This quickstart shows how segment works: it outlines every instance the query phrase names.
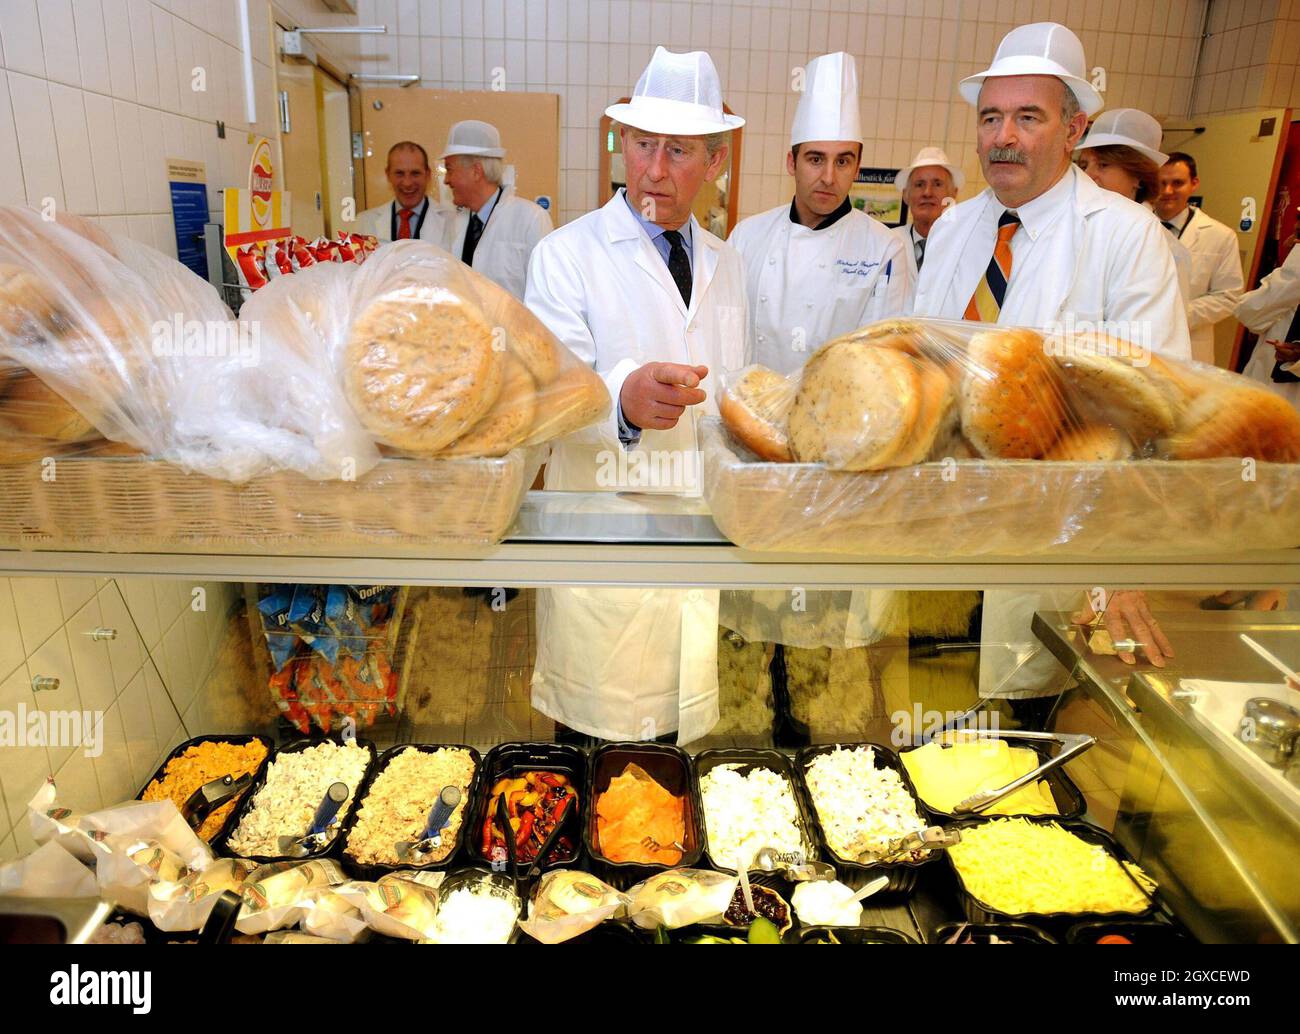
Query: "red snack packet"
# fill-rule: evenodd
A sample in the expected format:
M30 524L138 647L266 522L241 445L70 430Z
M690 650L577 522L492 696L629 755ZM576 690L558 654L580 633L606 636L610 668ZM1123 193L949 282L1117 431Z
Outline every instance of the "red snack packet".
M356 262L356 252L351 241L351 235L345 231L341 231L338 238L337 245L338 260L344 262Z
M266 272L265 260L260 247L256 244L251 244L238 250L236 254L237 260L237 265L241 278L250 290L256 291L268 283Z
M272 241L267 248L267 271L270 279L278 275L290 275L294 270L288 239Z
M289 239L293 264L295 269L301 269L316 264L316 260L310 249L306 240L300 236L295 236Z

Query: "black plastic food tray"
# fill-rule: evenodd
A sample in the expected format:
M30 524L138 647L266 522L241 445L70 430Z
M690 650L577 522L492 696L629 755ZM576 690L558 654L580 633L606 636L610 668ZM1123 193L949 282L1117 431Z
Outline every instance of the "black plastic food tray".
M1052 934L1062 934L1070 926L1085 922L1140 920L1152 916L1158 907L1158 892L1151 894L1151 903L1141 912L1086 913L1005 913L990 907L973 896L967 889L954 860L949 856L948 862L955 879L962 904L968 920L973 923L990 923L1011 921L1043 926ZM955 823L960 828L973 827L1008 818L1043 825L1054 823L1088 843L1101 845L1114 857L1121 861L1133 861L1132 857L1104 830L1083 821L1063 821L1050 817L1016 816L969 819Z
M1047 818L1062 819L1077 819L1084 815L1088 806L1085 797L1061 765L1042 775L1040 779L1047 782L1058 811ZM969 814L959 815L938 810L925 802L915 790L909 775L909 782L918 800L933 819L942 821L983 816L991 816L988 810L973 816ZM1035 740L1016 740L1013 735L1006 738L1009 746L1033 749L1045 762L1052 756L1050 744ZM920 748L913 746L902 749L899 753L900 757Z
M703 853L704 836L700 817L702 813L691 772L690 756L679 747L651 742L604 743L592 753L586 788L586 800L591 804L586 810L583 832L584 845L593 864L593 872L603 880L620 890L626 890L642 880L667 869L696 867ZM614 862L605 857L599 846L597 802L614 778L630 763L637 763L668 792L685 800L684 819L683 858L675 865L656 863Z
M795 929L786 941L801 944L831 943L828 938L832 933L842 944L903 944L910 945L919 943L915 939L900 931L886 927L856 927L811 926Z
M1096 944L1098 939L1109 934L1118 934L1126 937L1135 945L1159 945L1179 943L1191 943L1192 938L1179 927L1167 922L1153 919L1148 921L1136 921L1114 920L1080 923L1073 926L1066 933L1066 944Z
M262 864L284 861L306 861L330 856L340 844L340 835L357 805L360 789L365 786L371 769L375 762L377 752L375 744L368 739L356 738L354 742L356 746L367 751L369 756L367 767L358 786L352 791L349 801L340 814L339 831L324 848L298 858L282 855L237 855L229 849L228 843L258 793L265 784L270 764L282 754L297 753L328 741L341 745L343 740L335 734L324 738L318 737L302 739L286 745L275 752L263 766L253 784L243 797L239 806L212 846L215 853L229 857L243 857Z
M928 821L928 811L921 802L897 753L879 744L867 742L816 745L804 748L797 756L796 766L800 787L807 799L815 833L823 853L842 871L859 873L871 878L886 876L891 880L884 893L909 892L915 887L918 869L939 860L942 852L934 851L926 858L919 860L906 860L885 864L866 864L844 858L832 850L825 834L812 792L805 778L806 769L814 758L841 748L850 749L873 748L877 768L888 768L898 773L903 784L911 796L921 821Z
M213 837L209 844L215 844L227 831L233 818L238 814L243 801L261 776L274 753L274 742L266 736L247 734L210 734L194 737L185 741L170 752L154 773L143 785L135 796L135 800L142 800L144 793L150 785L163 778L168 764L192 746L208 742L219 742L240 745L255 741L261 742L268 752L258 767L253 773L253 783L241 796L218 832Z
M934 933L931 943L944 944L949 937L964 927L963 934L969 933L975 944L988 944L992 935L996 935L1000 940L1018 944L1054 945L1061 942L1044 930L1030 924L1014 922L1002 922L989 924L953 922L942 925Z
M450 868L459 858L463 851L470 814L476 794L482 762L480 753L469 745L405 743L389 748L370 766L367 775L358 792L356 806L338 834L339 858L347 872L358 879L374 881L385 875L399 870L410 871L434 871ZM414 749L424 753L433 753L445 749L468 751L472 759L475 769L469 786L464 788L462 819L452 850L441 860L422 865L400 864L361 863L348 854L348 840L359 819L361 809L375 782L387 766L398 754L407 749ZM443 787L432 788L425 816Z
M467 858L475 864L492 865L492 859L486 858L481 849L481 834L488 807L495 807L495 801L489 801L492 787L501 778L513 771L553 771L567 775L574 790L580 795L577 819L568 819L567 832L575 846L571 854L559 856L552 864L540 859L538 866L539 874L554 868L576 868L583 851L583 830L589 803L587 799L587 755L581 750L568 744L515 742L498 745L490 750L480 767L465 853ZM521 875L527 866L520 862Z
M741 776L756 767L771 769L788 779L798 812L805 851L809 860L818 860L820 856L819 844L803 789L792 759L779 751L753 748L728 748L703 751L695 757L693 769L693 787L696 798L700 803L700 825L704 838L704 851L707 862L713 869L734 874L736 870L719 864L712 854L707 829L707 819L702 801L701 782L712 768L724 764L738 765ZM750 868L750 872L762 874L762 870ZM789 892L779 891L788 900Z

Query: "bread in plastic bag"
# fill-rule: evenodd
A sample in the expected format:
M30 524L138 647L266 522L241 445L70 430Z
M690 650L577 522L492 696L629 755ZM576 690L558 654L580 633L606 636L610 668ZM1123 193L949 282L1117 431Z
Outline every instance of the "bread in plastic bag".
M955 321L908 319L873 324L824 345L798 374L769 381L765 395L736 390L737 402L770 415L788 405L787 434L794 463L764 461L753 440L756 422L723 410L723 433L716 420L703 422L704 493L718 527L736 544L754 550L893 556L1024 556L1060 552L1125 552L1136 549L1186 554L1300 546L1300 415L1284 399L1243 377L1188 360L1175 360L1098 330L1053 333ZM875 354L885 350L910 361L910 368Z
M282 280L257 293L240 315L260 324L263 347L332 365L344 404L363 428L386 449L418 455L501 455L518 446L549 440L598 420L608 412L609 400L602 383L512 296L432 243L402 240L379 250L362 266L317 267ZM295 307L305 315L287 318L284 309Z
M1229 457L1288 463L1300 462L1300 415L1278 396L1243 377L1201 364L1164 358L1142 346L1102 332L1054 333L957 321L914 319L876 323L822 345L797 374L785 379L753 366L727 379L721 416L734 437L762 459L778 460L783 432L793 461L821 463L829 470L869 471L908 466L938 458L1036 459L1084 462L1138 459L1202 459Z
M258 868L257 864L242 859L220 858L202 872L188 872L176 881L160 881L149 886L147 906L149 918L158 929L169 932L200 930L223 892L229 891L239 895L248 876Z
M277 862L261 866L248 875L241 889L242 904L235 928L243 934L259 934L296 925L309 911L318 897L346 881L346 875L336 862L328 859L314 859L303 863Z

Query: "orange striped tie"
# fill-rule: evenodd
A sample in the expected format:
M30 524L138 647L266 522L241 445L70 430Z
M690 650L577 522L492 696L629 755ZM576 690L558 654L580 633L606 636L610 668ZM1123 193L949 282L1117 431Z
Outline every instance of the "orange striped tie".
M1011 240L1020 225L1019 216L1006 210L999 219L996 245L984 276L979 283L966 308L964 318L971 321L996 322L1000 313L1011 274L1012 260Z

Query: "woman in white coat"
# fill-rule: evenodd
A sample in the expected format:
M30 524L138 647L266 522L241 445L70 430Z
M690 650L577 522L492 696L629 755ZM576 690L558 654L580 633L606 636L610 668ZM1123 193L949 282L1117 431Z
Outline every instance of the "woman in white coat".
M1152 212L1152 219L1157 218L1151 207L1159 192L1159 171L1168 158L1159 148L1163 132L1159 123L1151 116L1136 109L1123 108L1105 111L1097 117L1087 135L1076 148L1080 168L1099 186L1135 201ZM1186 308L1191 298L1192 253L1177 237L1165 235L1176 265L1180 295Z
M1240 322L1260 337L1243 373L1262 382L1300 409L1300 246L1293 245L1282 265L1266 276L1256 289L1244 295L1236 306L1235 315Z
M526 304L553 332L604 379L615 405L609 419L554 443L546 469L547 490L610 491L644 486L626 483L622 475L637 468L657 472L653 489L684 495L700 495L698 419L715 412L718 380L747 362L744 270L738 253L695 222L690 207L701 186L718 174L726 159L725 133L744 122L723 112L718 76L707 53L673 54L658 47L629 104L613 104L606 113L620 124L628 183L602 208L554 231L535 248L529 269ZM533 707L580 733L607 739L654 739L676 731L679 742L689 742L707 733L719 718L716 650L719 596L716 589L592 589L575 587L538 591L537 661L532 679ZM702 98L694 103L670 99L682 96Z

